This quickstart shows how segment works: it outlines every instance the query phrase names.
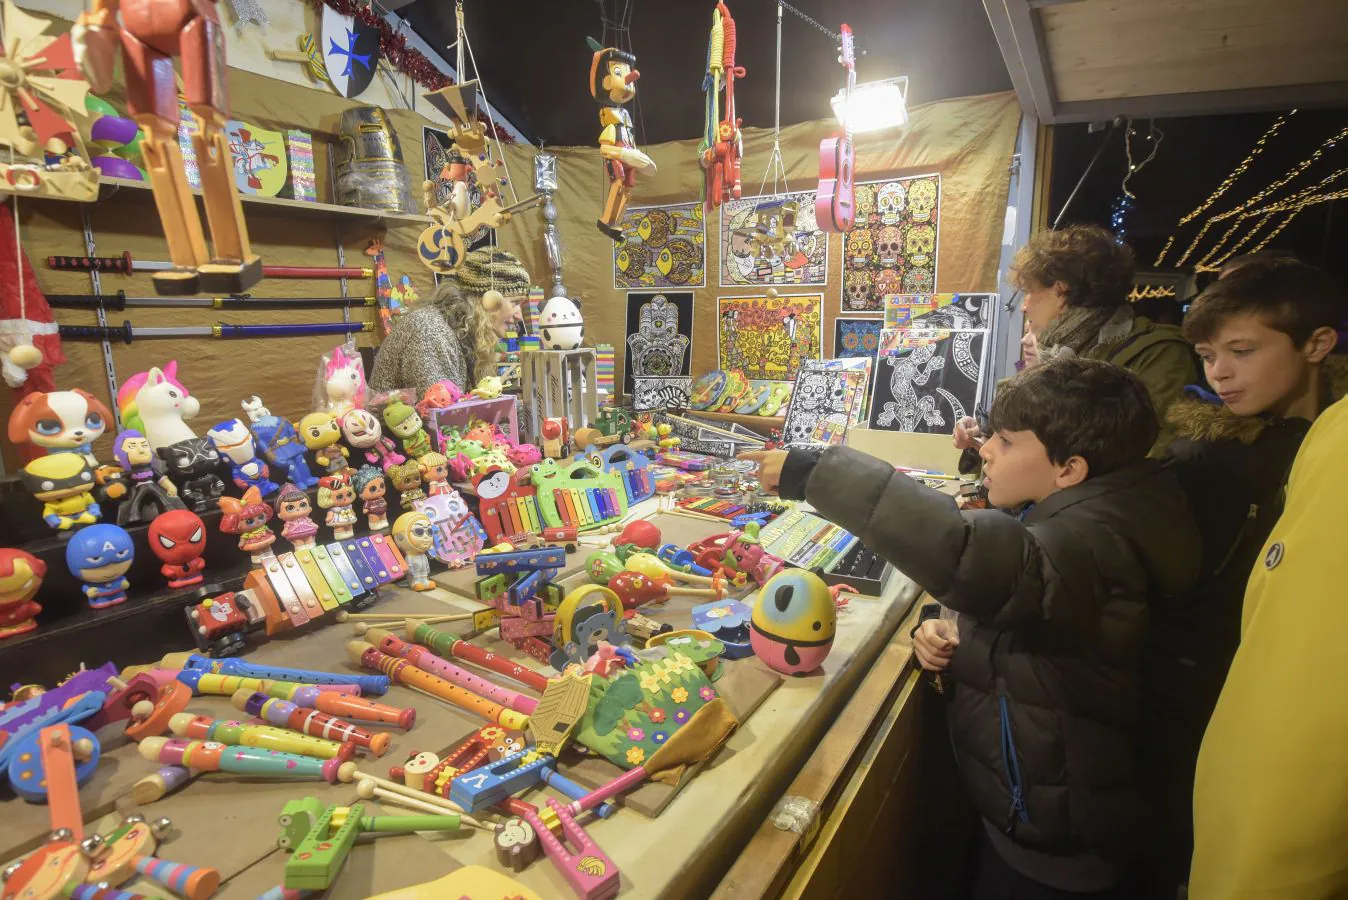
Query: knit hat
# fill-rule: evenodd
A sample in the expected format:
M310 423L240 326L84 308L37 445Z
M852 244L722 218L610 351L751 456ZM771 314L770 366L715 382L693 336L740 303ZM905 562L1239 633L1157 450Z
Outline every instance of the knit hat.
M465 294L480 296L493 288L505 296L521 296L526 294L531 286L531 278L517 257L507 251L487 247L468 252L457 274L457 281Z

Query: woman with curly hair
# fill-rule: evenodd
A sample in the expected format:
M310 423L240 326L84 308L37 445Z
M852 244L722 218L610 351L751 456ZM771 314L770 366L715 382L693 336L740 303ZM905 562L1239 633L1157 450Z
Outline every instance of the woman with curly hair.
M1071 355L1106 361L1131 371L1147 386L1162 428L1151 454L1158 455L1174 438L1173 427L1166 422L1166 411L1186 386L1199 380L1195 354L1177 326L1158 324L1136 313L1128 301L1135 271L1132 249L1099 226L1080 225L1038 233L1015 256L1010 279L1024 294L1022 308L1029 333L1026 338L1027 363Z
M429 298L398 318L392 331L379 347L370 382L375 391L387 392L396 389L411 389L420 397L429 386L446 378L465 390L469 390L483 377L496 374L497 341L505 336L511 322L521 320L521 308L531 284L530 276L515 256L500 249L486 248L468 252L456 277L443 279Z

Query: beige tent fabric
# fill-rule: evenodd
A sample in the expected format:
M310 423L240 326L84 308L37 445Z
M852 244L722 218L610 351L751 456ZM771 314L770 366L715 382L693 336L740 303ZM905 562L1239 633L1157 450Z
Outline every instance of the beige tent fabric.
M938 171L943 178L938 290L988 290L994 288L1010 160L1020 114L1013 93L931 103L912 111L912 121L904 130L858 140L857 179ZM240 400L259 393L274 412L296 420L309 410L319 356L339 341L335 336L241 341L201 339L158 340L112 345L118 379L177 358L181 381L202 401L202 414L192 423L200 434L222 419L241 415ZM613 286L612 243L593 226L602 203L604 184L597 148L553 148L560 161L557 201L568 291L583 300L590 343L612 343L623 357L626 303ZM335 265L340 242L348 265L366 265L363 247L380 233L363 222L274 207L245 205L254 251L270 264ZM323 137L335 133L341 110L356 104L324 91L233 69L229 70L233 117L270 128L299 127ZM45 269L45 256L84 254L80 210L75 204L26 199L20 203L24 247L48 293L89 293L89 276ZM99 255L115 255L126 249L142 259L168 258L162 232L148 191L123 191L89 208ZM696 162L696 139L645 148L660 166L656 176L639 179L632 205L689 201L698 198L701 171ZM109 314L111 323L156 326L334 321L340 310L268 311L252 312L140 308ZM697 374L716 366L715 321L719 258L719 222L712 216L708 229L707 287L697 290L693 369ZM782 153L792 189L809 191L817 183L817 142L831 131L831 123L820 121L783 129ZM550 284L539 211L524 212L499 232L500 243L521 257L539 285ZM98 343L66 341L67 363L56 370L58 388L83 387L110 404ZM424 298L433 288L432 276L416 259L417 225L405 225L383 235L391 277L408 274ZM423 170L422 125L434 124L410 110L390 111L416 186ZM743 180L747 195L757 192L771 146L771 132L747 128ZM336 280L272 280L257 285L255 296L335 296ZM825 348L831 352L832 318L839 312L841 239L832 238L829 284L825 290ZM531 194L533 147L517 145L505 148L505 161L520 199ZM104 293L153 294L148 275L103 275ZM325 147L315 147L319 199L332 198ZM95 324L93 312L56 309L58 323ZM0 417L7 419L14 399L11 391L0 392ZM369 280L351 283L352 295L373 294ZM109 434L94 447L100 458L111 458ZM13 447L4 446L5 465L12 470L18 461ZM355 318L374 321L374 310L354 309ZM372 334L358 337L364 347L378 339Z

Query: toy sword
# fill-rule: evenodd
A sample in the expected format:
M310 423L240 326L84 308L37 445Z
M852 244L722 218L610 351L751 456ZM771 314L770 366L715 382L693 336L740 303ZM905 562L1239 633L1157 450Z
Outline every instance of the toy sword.
M173 262L164 261L134 260L129 251L114 257L48 256L47 265L54 270L116 272L129 275L136 271L148 272L173 270ZM263 278L370 278L373 274L372 268L351 267L277 266L271 265L262 265Z
M344 334L372 331L372 322L356 322L273 325L228 325L171 327L138 327L134 329L128 320L121 326L59 326L60 337L67 339L119 340L129 344L136 339L200 337L209 338L286 337L332 334Z
M196 307L218 309L258 309L339 308L349 306L376 306L375 297L256 298L246 294L232 297L128 297L124 290L112 294L54 294L47 297L50 306L65 308L83 308L121 311L129 307L174 308Z

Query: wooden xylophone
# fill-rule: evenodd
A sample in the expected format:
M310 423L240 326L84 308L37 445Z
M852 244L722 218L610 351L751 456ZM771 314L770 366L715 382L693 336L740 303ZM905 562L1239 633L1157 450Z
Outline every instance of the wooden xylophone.
M613 472L608 472L588 461L577 461L564 471L546 461L534 466L531 477L543 523L550 527L573 527L582 533L621 520L628 512L627 491L621 476Z
M577 461L586 461L603 472L617 476L625 491L628 507L655 495L655 479L650 469L650 461L645 455L626 446L618 445L602 449L590 448L583 454L576 457Z
M243 590L208 598L186 609L186 615L199 650L215 656L226 656L244 647L244 633L262 629L268 637L318 621L327 613L345 608L361 609L375 601L379 588L405 577L407 567L404 557L386 534L373 534L301 548L271 557L246 576Z

